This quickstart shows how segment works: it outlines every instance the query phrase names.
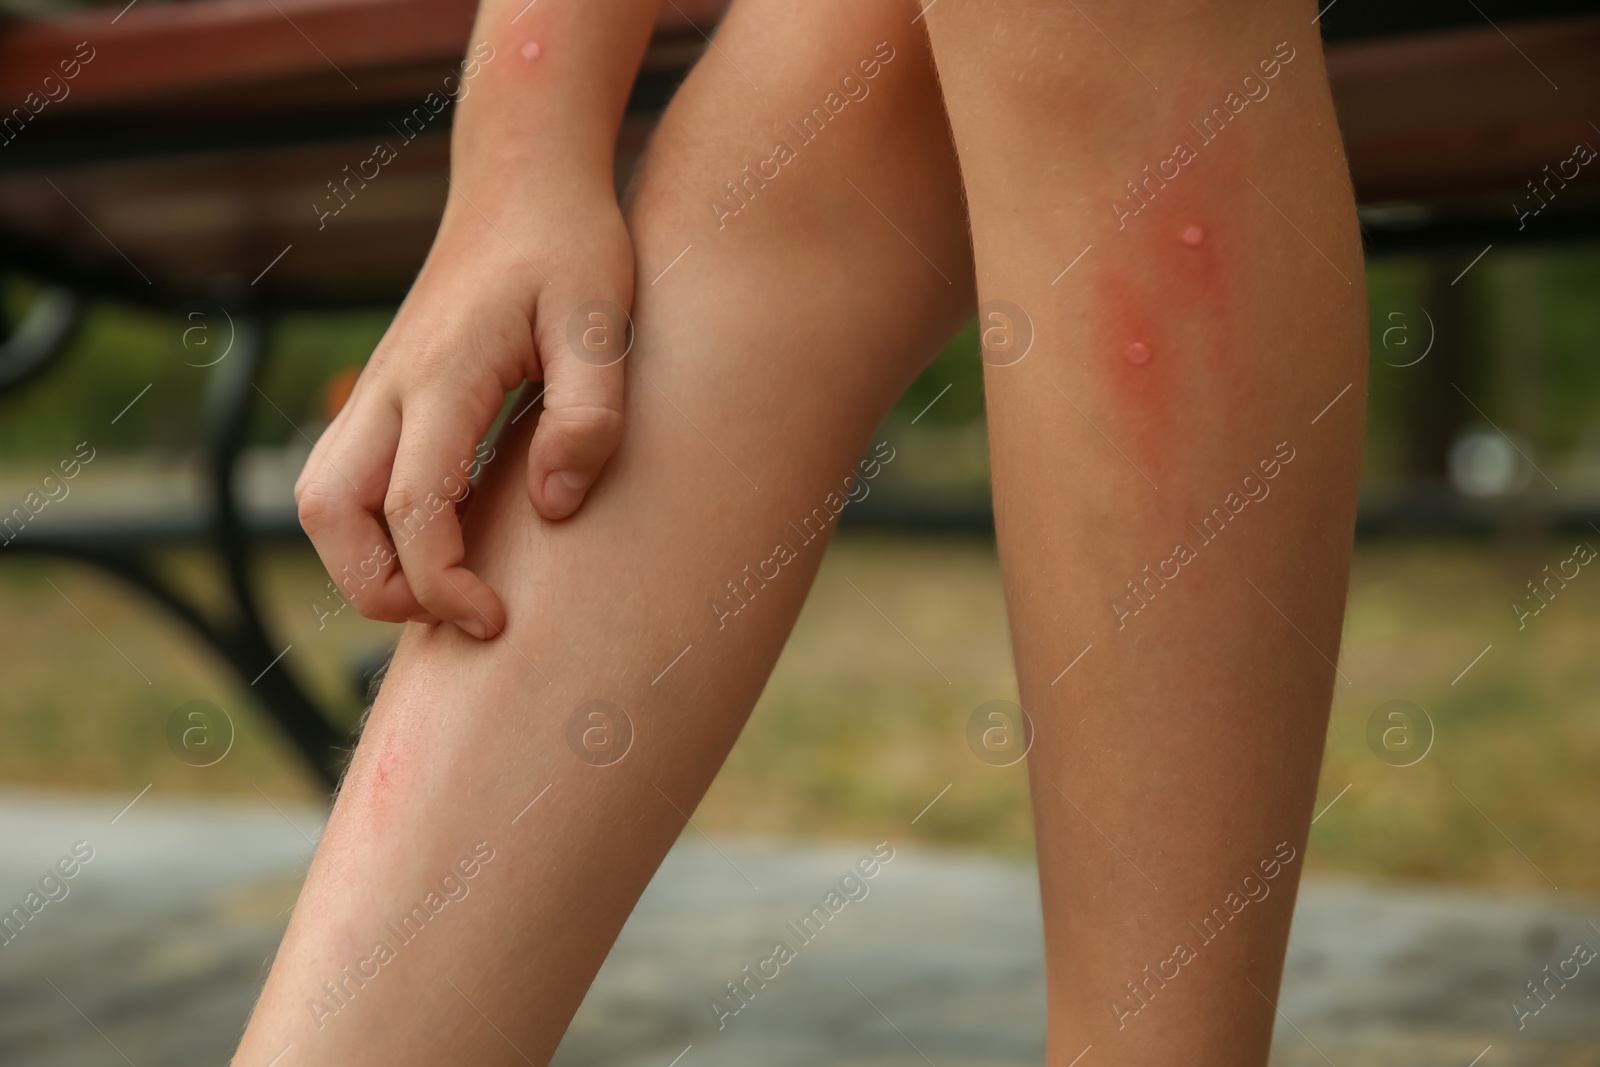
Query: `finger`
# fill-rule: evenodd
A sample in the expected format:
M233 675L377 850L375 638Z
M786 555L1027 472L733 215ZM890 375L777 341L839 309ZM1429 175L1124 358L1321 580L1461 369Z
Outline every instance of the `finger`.
M398 411L384 402L364 406L359 414L345 410L321 437L295 487L295 498L300 521L340 594L365 617L392 622L415 620L427 614L411 592L392 543L380 517L400 428Z
M419 395L403 409L401 437L383 509L410 588L422 608L483 641L497 635L505 628L505 611L499 596L474 573L462 565L465 553L457 506L466 495L476 468L475 445L492 421L496 411L472 400L447 402L430 392Z
M632 342L632 325L622 301L626 294L616 294L567 308L554 301L548 312L541 303L539 336L545 386L542 411L530 446L528 475L530 497L536 510L547 519L560 520L574 513L623 436L624 361ZM601 286L574 291L606 292Z

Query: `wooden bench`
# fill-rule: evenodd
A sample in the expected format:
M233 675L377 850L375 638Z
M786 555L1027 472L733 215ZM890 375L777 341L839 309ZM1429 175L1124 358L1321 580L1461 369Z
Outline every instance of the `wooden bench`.
M86 298L113 298L172 313L200 297L210 350L229 353L212 370L206 408L207 503L201 508L160 507L77 523L43 515L6 547L13 554L50 554L92 563L145 591L184 622L246 681L299 750L331 785L350 743L302 688L288 662L262 673L284 648L268 631L255 594L252 549L264 539L301 538L291 507L244 510L238 484L247 408L254 403L273 318L287 309L386 306L399 302L427 251L444 202L450 111L435 115L423 102L458 71L476 6L469 0L203 0L191 4L140 0L126 9L0 27L0 100L20 103L53 72L67 94L0 130L0 264L51 285L0 347L0 388L16 385L42 369L69 339ZM631 100L619 146L619 173L633 166L654 117L697 58L724 5L718 0L676 0L665 8ZM228 574L228 611L212 614L161 576L155 555L179 545L201 545L214 552ZM312 207L329 199L326 184L371 155L375 138L402 144L395 159L331 222ZM63 59L77 63L70 81L61 78Z
M349 741L305 692L287 662L261 674L281 654L255 601L252 547L265 538L301 538L289 507L246 512L239 503L238 464L273 317L287 310L393 305L402 297L429 246L446 194L449 110L396 131L458 68L473 18L473 0L135 0L127 6L49 21L0 23L0 105L10 108L47 90L61 98L0 114L0 267L48 284L29 314L0 341L0 390L41 371L69 340L85 299L110 297L172 314L187 302L205 300L232 348L214 368L207 409L208 502L204 508L75 525L42 523L10 544L11 552L65 556L92 563L134 584L168 608L253 686L265 707L328 782L335 781ZM1520 227L1511 205L1585 139L1599 147L1600 19L1596 4L1556 0L1388 3L1334 0L1323 17L1332 80L1371 251L1594 239L1600 219L1600 181L1563 190L1532 226ZM631 170L654 119L705 46L726 0L667 0L619 138L618 175ZM160 576L153 555L183 542L215 551L229 576L230 613L213 617ZM403 148L330 219L329 187L398 133Z

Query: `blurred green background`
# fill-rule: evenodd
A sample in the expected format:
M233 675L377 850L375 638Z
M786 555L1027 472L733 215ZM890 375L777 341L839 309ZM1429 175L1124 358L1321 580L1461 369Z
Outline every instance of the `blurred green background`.
M1362 503L1371 512L1445 498L1486 519L1483 530L1365 537L1358 542L1341 665L1354 684L1337 686L1319 805L1340 798L1313 830L1310 867L1372 878L1547 887L1527 857L1562 888L1600 888L1600 581L1575 581L1528 632L1517 633L1510 605L1529 576L1569 555L1582 534L1551 529L1553 501L1563 503L1567 523L1600 495L1600 253L1548 251L1489 256L1455 286L1445 284L1467 260L1392 257L1370 265L1372 363ZM975 760L963 741L968 714L984 700L1017 698L993 543L984 537L845 529L834 546L775 676L696 820L705 831L821 838L905 833L907 820L950 786L911 830L922 841L1018 856L1032 850L1025 768L994 769ZM160 793L310 799L317 784L250 701L249 689L151 603L86 567L0 554L0 638L4 667L0 703L0 786L133 793L151 782ZM177 363L167 318L103 306L53 369L0 399L0 500L18 499L81 440L91 440L98 454L75 493L194 463L207 373ZM886 497L981 499L988 483L976 328L969 324L905 395L883 431L912 460L885 469ZM263 389L276 406L253 404L249 441L289 471L321 428L339 372L360 367L385 329L387 312L292 317L283 321ZM317 625L326 577L308 548L267 551L260 583L269 617L302 680L348 723L360 715L359 674L381 658L395 631L346 611ZM169 712L196 697L228 708L240 734L227 760L200 770L174 760L163 738ZM1389 767L1367 749L1366 721L1376 706L1399 697L1426 707L1439 731L1435 749L1415 767ZM200 553L172 552L167 572L205 600L219 579ZM853 580L950 676L948 685L841 580ZM1559 495L1487 431L1485 417L1501 427L1561 488ZM32 296L26 282L7 281L3 298L16 315ZM1495 645L1460 686L1450 681L1488 643ZM109 424L148 382L160 387Z

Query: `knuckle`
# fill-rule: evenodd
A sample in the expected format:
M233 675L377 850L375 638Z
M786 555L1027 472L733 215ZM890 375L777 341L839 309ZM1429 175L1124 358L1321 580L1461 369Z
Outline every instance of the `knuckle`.
M377 621L402 622L416 612L416 601L406 575L401 570L396 557L391 555L370 574L364 564L356 564L354 568L360 582L347 579L344 584L347 601L363 616Z
M552 436L569 439L572 443L592 448L603 448L607 453L621 441L624 428L624 417L621 411L601 404L585 404L558 408L545 414Z
M407 483L393 485L385 498L384 509L390 532L399 547L408 544L420 535L438 519L442 518L449 502L436 491L426 491Z
M384 516L389 522L389 534L394 538L397 545L409 544L426 530L433 516L422 502L421 494L411 493L390 493L388 498L384 500Z
M337 515L340 503L337 491L326 482L311 480L296 486L296 508L299 522L307 534L314 537L327 528Z
M425 495L414 486L407 483L397 483L392 485L385 497L384 504L384 511L392 526L397 519L402 520L412 517L414 513L419 511L427 513L424 505Z
M426 567L408 575L412 595L423 608L441 617L445 617L454 613L456 594L442 579L442 571L432 567Z

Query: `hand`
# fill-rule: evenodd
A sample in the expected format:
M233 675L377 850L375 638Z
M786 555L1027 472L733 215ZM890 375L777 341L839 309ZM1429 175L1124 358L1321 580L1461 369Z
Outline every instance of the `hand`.
M454 187L439 236L418 279L355 385L350 398L323 434L294 487L300 521L342 593L366 617L387 621L449 621L482 640L502 632L506 615L498 594L466 567L458 510L479 467L490 458L475 450L511 391L526 381L544 382L543 408L529 449L528 490L534 509L547 520L558 521L574 513L623 434L623 357L632 338L625 311L631 304L634 263L630 239L610 187L571 191L536 202L536 217L488 219Z

